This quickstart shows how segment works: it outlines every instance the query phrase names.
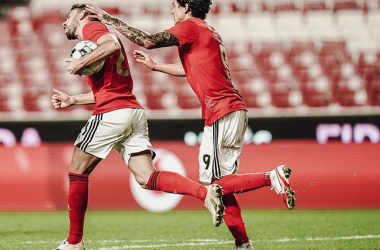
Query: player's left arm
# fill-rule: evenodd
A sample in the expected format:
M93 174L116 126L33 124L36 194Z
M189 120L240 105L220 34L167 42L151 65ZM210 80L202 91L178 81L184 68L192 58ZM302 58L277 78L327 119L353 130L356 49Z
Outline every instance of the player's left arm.
M86 10L94 14L89 15L90 17L98 19L104 23L111 25L118 31L131 41L134 43L147 49L151 49L163 47L178 46L180 45L178 39L174 35L170 33L165 31L154 33L149 33L140 29L134 27L111 15L99 8L92 5L86 5Z
M81 74L81 71L86 67L96 62L104 60L108 58L118 51L119 51L121 47L115 35L111 34L105 34L99 38L96 42L98 45L98 47L88 54L78 59L74 59L72 58L64 60L70 63L67 69L71 74Z
M181 62L173 64L156 63L149 54L139 50L134 50L133 54L136 59L136 61L141 63L145 65L148 68L154 71L158 71L164 73L179 77L185 77L186 75L184 68Z
M74 105L80 105L95 104L95 99L92 91L88 93L77 95L70 96L67 94L59 90L55 89L53 89L54 94L52 96L52 104L55 109L61 109L73 106Z

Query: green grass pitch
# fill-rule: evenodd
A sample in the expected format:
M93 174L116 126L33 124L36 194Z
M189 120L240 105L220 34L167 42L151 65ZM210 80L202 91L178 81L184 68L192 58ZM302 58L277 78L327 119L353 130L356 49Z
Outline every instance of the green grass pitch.
M154 249L167 250L171 249L192 250L212 250L231 249L234 245L233 239L225 225L215 228L207 211L174 211L161 214L156 214L143 211L101 212L89 211L86 216L85 233L84 239L88 250L145 249ZM305 210L283 211L270 211L244 210L243 215L250 238L256 250L297 249L309 250L314 249L339 249L380 249L380 210L310 211ZM53 249L58 245L59 241L66 238L68 229L68 212L50 212L48 213L0 213L0 249L9 250L43 250Z

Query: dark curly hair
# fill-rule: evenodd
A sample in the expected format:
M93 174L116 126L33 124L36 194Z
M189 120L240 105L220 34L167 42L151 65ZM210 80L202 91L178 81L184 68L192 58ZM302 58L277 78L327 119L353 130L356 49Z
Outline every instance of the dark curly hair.
M193 16L198 18L205 19L210 10L210 6L212 5L212 0L176 0L180 6L185 7L185 4L188 4L189 8L189 11L191 11Z

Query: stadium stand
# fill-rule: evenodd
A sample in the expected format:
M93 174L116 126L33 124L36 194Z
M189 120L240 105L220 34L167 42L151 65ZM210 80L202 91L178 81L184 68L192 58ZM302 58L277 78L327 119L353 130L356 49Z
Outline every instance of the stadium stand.
M308 110L303 115L312 115L314 110L327 114L333 109L355 115L364 112L377 113L380 108L380 27L380 0L351 0L347 1L319 0L263 0L259 1L241 0L214 0L211 12L206 20L220 33L224 40L233 82L244 98L250 110L257 111L250 114L266 115L268 109L293 110L293 115L297 115L296 110ZM0 57L8 59L0 61L0 113L46 113L51 109L49 102L52 88L60 89L70 94L89 91L85 77L71 76L66 71L66 65L63 59L69 56L75 41L67 41L61 25L73 1L43 0L33 0L29 7L22 6L9 9L6 20L0 20ZM176 78L147 70L144 66L134 61L131 54L134 49L142 49L122 37L127 52L135 84L135 94L151 114L160 110L200 109L199 102L186 82L186 78ZM151 32L162 30L171 26L173 21L167 3L158 2L154 4L147 0L141 1L100 1L91 1L136 26ZM172 62L178 61L176 47L149 51L157 61ZM64 113L74 112L71 108ZM90 111L92 106L83 108Z

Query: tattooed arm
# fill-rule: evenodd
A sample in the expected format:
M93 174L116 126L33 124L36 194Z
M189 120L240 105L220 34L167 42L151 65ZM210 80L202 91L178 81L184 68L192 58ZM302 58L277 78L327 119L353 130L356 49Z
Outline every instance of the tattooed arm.
M124 22L117 18L112 16L106 12L92 5L86 5L86 10L92 13L89 17L97 19L107 24L111 25L118 31L131 41L134 43L147 49L151 49L163 47L176 46L180 45L177 39L173 34L168 32L164 31L156 33L149 33L134 27Z

